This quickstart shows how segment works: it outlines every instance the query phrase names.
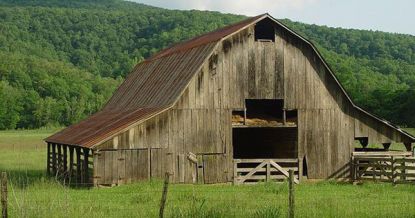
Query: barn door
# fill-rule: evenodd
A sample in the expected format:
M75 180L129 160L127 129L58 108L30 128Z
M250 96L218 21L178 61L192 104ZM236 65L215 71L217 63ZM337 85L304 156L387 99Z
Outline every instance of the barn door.
M165 164L166 158L166 149L158 148L152 148L154 149L150 149L150 160L151 178L164 178L164 177L166 170Z
M133 181L144 180L149 178L149 149L132 149L130 150L103 150L94 152L94 185L111 185L128 183Z
M203 155L203 175L204 183L208 184L215 183L223 183L227 182L227 173L228 167L226 155L222 154L216 154L212 155Z

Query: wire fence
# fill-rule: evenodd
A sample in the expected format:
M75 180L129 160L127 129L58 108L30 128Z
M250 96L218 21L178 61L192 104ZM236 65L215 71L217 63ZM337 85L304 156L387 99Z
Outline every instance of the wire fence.
M7 204L10 217L155 217L159 217L164 192L165 194L163 217L295 217L318 217L413 217L415 210L404 202L413 202L415 198L413 186L401 185L394 187L390 184L383 184L353 185L344 183L326 182L293 185L292 194L296 196L294 206L290 207L290 193L289 182L277 183L272 182L255 185L200 185L168 184L166 193L165 185L162 180L157 181L143 182L111 188L70 187L66 186L52 178L39 179L31 184L22 185L12 176L8 178L8 193ZM83 185L91 185L89 182ZM291 207L293 212L289 212Z

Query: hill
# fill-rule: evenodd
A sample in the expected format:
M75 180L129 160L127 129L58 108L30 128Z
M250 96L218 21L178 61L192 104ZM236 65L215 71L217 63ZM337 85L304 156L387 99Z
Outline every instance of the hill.
M0 129L35 128L50 125L69 125L80 120L100 108L135 64L161 49L169 45L241 20L244 16L239 16L214 12L168 10L120 0L60 0L0 0L0 80ZM368 31L332 28L283 20L281 21L315 43L319 48L345 87L357 104L400 125L415 126L415 119L410 113L415 107L415 36Z

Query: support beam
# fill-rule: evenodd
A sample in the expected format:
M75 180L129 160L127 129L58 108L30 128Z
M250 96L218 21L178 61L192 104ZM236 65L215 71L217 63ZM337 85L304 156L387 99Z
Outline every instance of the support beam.
M83 182L86 186L86 184L89 183L89 170L88 165L89 149L87 148L83 148L84 159L83 162L83 179L82 184Z
M407 151L411 151L412 149L412 143L411 142L408 142L404 143L404 144Z
M74 163L74 147L70 146L69 149L69 176L71 179L73 175Z
M68 174L68 170L67 155L67 145L63 145L63 171L66 178Z
M51 173L51 165L50 167L51 163L51 143L47 143L47 175L50 175Z
M247 115L247 109L245 106L244 111L244 118L243 125L246 125Z
M62 174L62 152L61 148L62 150L62 146L61 144L57 144L57 170L58 176L61 176Z
M76 167L77 165L76 170L76 179L77 183L81 183L82 182L81 175L82 170L81 167L81 149L80 147L76 147Z
M53 175L56 175L57 169L56 153L56 144L53 143L52 146L52 171Z
M366 148L368 145L368 138L366 137L362 137L364 138L358 138L359 141L363 148Z
M283 124L285 127L286 123L286 109L283 109Z
M391 143L384 143L382 144L384 148L384 150L389 150Z

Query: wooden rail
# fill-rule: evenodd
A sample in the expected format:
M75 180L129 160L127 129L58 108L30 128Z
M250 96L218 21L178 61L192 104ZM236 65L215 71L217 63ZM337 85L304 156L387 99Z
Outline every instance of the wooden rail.
M262 181L280 180L281 181L289 178L289 170L293 170L295 173L295 177L294 181L297 185L299 183L298 176L299 168L298 163L298 159L234 159L234 184L241 184L256 183Z
M387 182L398 183L415 183L415 157L401 156L386 156L382 157L368 156L352 156L352 181L365 180L370 180Z

